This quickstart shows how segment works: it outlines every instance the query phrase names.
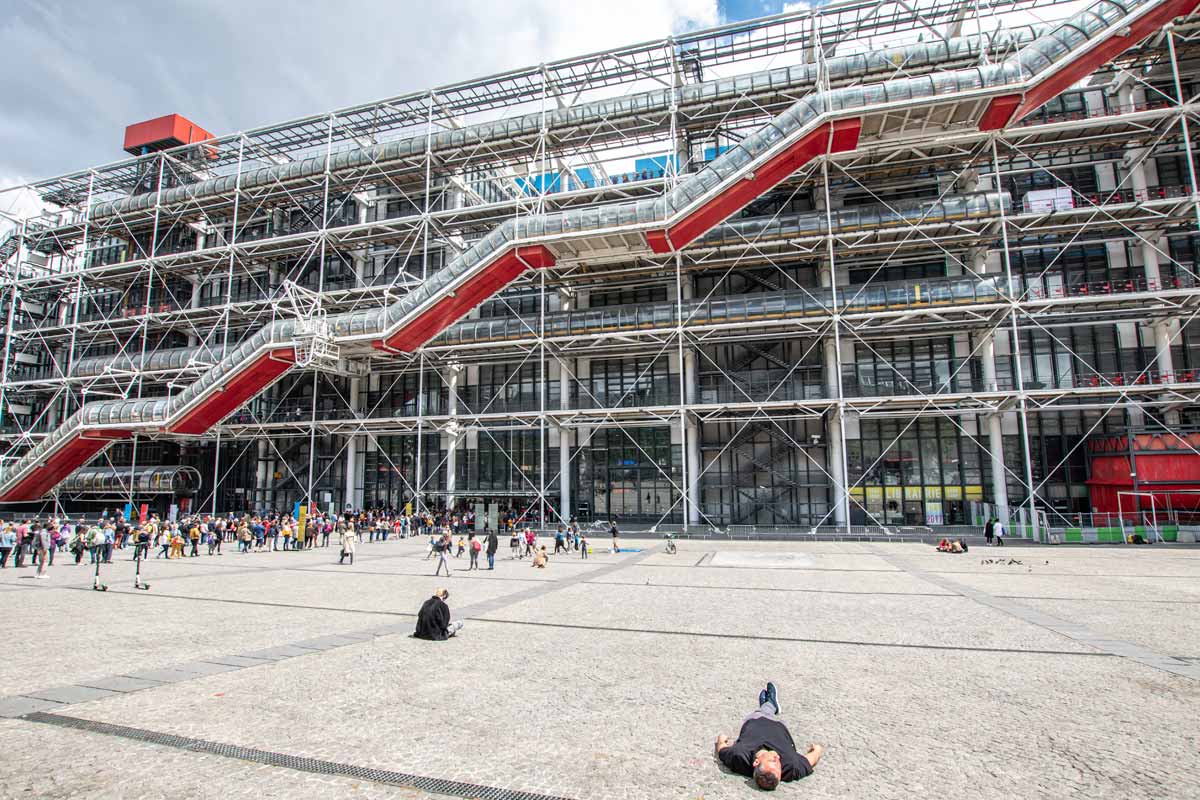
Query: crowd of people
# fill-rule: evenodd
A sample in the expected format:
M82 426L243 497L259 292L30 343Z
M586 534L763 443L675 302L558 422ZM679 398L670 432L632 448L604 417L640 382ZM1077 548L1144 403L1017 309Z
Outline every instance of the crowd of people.
M488 570L494 570L495 559L499 544L499 534L491 529L490 522L485 522L481 533L470 529L464 536L462 532L455 533L453 526L448 524L429 535L429 549L425 559L436 558L435 576L440 575L444 569L447 576L451 576L449 559L468 555L470 562L467 571L479 570L479 555L486 554ZM549 559L545 544L538 546L536 535L531 527L520 528L517 519L501 520L500 525L508 531L511 561L530 557L532 567L545 568ZM586 532L581 529L577 520L573 516L567 525L559 524L554 535L554 554L577 552L585 560L590 553Z
M340 548L339 563L353 562L357 543L429 535L430 551L449 572L448 558L469 555L472 569L479 569L479 557L486 554L489 569L493 569L500 536L485 520L482 532L477 530L473 511L412 513L383 509L338 514L317 512L302 521L291 513L197 514L162 520L156 513L129 520L120 512L90 518L76 517L29 518L0 523L0 568L35 566L41 579L59 551L67 550L70 564L79 565L86 555L88 565L111 563L115 553L130 551L129 558L175 559L223 555L228 547L242 554L327 548L333 544ZM538 549L534 532L516 511L503 511L498 518L498 527L509 535L513 559L532 558L537 566L546 566L545 545ZM573 517L568 525L559 525L554 537L554 554L577 552L585 559L590 554L586 535Z

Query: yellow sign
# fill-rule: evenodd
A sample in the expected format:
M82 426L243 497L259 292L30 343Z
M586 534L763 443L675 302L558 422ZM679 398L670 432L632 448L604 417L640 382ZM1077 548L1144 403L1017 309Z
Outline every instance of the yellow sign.
M405 515L411 516L412 512L412 502L406 502L404 507L404 511Z
M303 542L306 537L307 502L300 505L296 536L296 540L299 542Z

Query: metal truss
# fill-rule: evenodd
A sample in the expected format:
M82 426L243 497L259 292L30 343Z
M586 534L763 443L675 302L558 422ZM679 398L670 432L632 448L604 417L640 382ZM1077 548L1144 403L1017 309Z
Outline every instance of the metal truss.
M265 324L281 316L307 320L303 369L277 396L220 424L206 505L217 511L219 488L261 443L308 500L330 471L315 464L319 438L335 437L326 460L351 459L363 441L386 459L414 501L457 493L435 481L472 433L507 458L539 524L567 518L568 474L595 430L619 431L654 467L675 496L657 522L719 528L697 494L724 456L758 433L798 448L830 487L828 512L815 524L849 528L856 512L878 526L847 466L847 427L865 420L896 420L899 432L878 454L881 460L919 420L944 420L1024 487L1026 519L1036 527L1047 479L1034 480L1030 419L1044 413L1086 414L1094 429L1116 412L1168 418L1200 400L1200 374L1147 368L1121 377L1100 372L1072 350L1062 331L1122 324L1162 329L1169 349L1200 310L1196 264L1173 259L1163 236L1200 234L1200 194L1190 158L1199 100L1184 93L1200 48L1194 17L1133 49L1091 77L1090 97L1119 85L1145 99L1029 118L1000 131L931 130L899 113L878 123L889 131L854 152L813 160L772 193L759 230L657 256L621 237L561 257L554 268L528 273L495 301L516 328L501 340L470 343L442 336L411 356L386 357L363 346L331 347L321 322L328 313L364 311L392 302L506 218L658 196L703 161L705 147L735 142L811 88L872 83L964 64L894 65L890 72L868 76L827 72L828 60L879 45L950 37L1063 13L1058 4L1027 0L880 2L850 0L396 97L38 182L0 198L0 211L35 201L52 210L25 217L0 242L6 327L0 395L10 456L29 446L89 398L169 395ZM1102 292L1065 292L1052 282L1054 260L1037 277L1015 273L1011 257L1029 242L1052 240L1060 253L1084 243L1140 248L1184 280L1176 284L1134 282ZM916 384L881 352L883 343L935 336L957 337L966 347L951 378L960 378L987 356L997 338L1008 341L1013 383L966 390ZM922 182L936 187L935 202L977 189L1001 194L1004 181L1029 171L1049 175L1074 198L1068 209L997 208L965 219L905 215L897 189ZM889 264L940 259L958 276L996 286L994 294L956 303L865 304ZM576 299L644 284L669 288L666 320L557 334L555 321L584 311ZM536 369L537 407L515 409L467 400L459 377L469 370L499 364ZM764 293L809 301L802 313L718 321L709 314L724 281L755 271ZM681 102L684 86L796 63L817 65L815 85L765 89L753 84L721 100ZM1068 385L1032 386L1021 374L1023 340L1046 336L1083 366ZM550 113L663 89L677 98L666 107L615 111L587 124L549 126ZM593 395L583 362L632 357L645 366L617 399ZM1057 171L1115 161L1114 151L1141 154L1100 197L1079 193ZM859 348L892 373L894 392L869 396L846 391L847 349ZM658 359L668 359L679 382L673 403L631 403L631 391ZM742 389L740 372L712 355L728 346L773 364L780 374L760 392ZM1133 186L1135 172L1162 153L1182 153L1189 170L1183 186ZM834 226L835 205L850 195L898 218L886 228ZM655 462L630 432L645 427L672 429L681 451L678 469ZM1023 464L1006 464L982 430L989 417L1017 420ZM821 232L772 236L768 229L799 202L827 219ZM539 462L532 472L516 463L495 436L502 431L537 432ZM359 397L412 381L418 386L415 413L400 414ZM416 436L416 467L412 478L374 443L381 436ZM735 434L703 463L689 452L704 426L734 425ZM538 120L534 131L487 138L471 134L482 124L519 116ZM695 385L698 370L722 378L735 395L702 403ZM815 360L825 374L812 396L794 397L786 389ZM786 424L797 421L825 430L823 453L794 439ZM96 374L77 374L83 353L111 354L115 366ZM288 394L309 384L307 415L281 418ZM429 433L450 444L430 475L422 448ZM551 407L547 386L555 380L578 394ZM568 443L555 474L548 467L552 436ZM229 185L212 194L171 192L219 179ZM154 355L187 349L178 363L149 370ZM388 142L425 140L401 157L386 155ZM452 397L452 410L426 408L430 391ZM178 439L154 432L133 438L134 470L139 442ZM291 445L307 439L308 464L295 464ZM824 277L822 286L794 277L798 266ZM363 154L351 167L331 167L350 150ZM453 146L434 145L442 132L463 133ZM636 159L657 159L658 168L629 169ZM770 355L790 343L801 357ZM13 405L37 408L37 413L11 415ZM135 209L119 201L152 195ZM981 46L980 62L998 56ZM517 294L535 299L515 308Z

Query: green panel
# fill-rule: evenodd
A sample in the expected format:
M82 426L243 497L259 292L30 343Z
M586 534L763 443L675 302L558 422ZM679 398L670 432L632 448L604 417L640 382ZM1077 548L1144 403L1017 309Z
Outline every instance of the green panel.
M1083 530L1076 528L1072 529L1066 529L1064 539L1066 542L1079 543L1083 542Z

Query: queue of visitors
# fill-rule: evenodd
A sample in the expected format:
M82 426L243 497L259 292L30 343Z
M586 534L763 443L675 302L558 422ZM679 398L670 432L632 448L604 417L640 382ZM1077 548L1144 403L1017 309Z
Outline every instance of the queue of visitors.
M161 519L156 513L132 521L119 512L112 516L31 518L0 523L0 568L35 566L41 579L59 551L67 550L76 566L87 556L89 565L112 563L113 555L131 549L130 560L149 557L171 559L200 557L203 549L210 556L222 556L229 545L241 554L302 550L329 547L331 538L340 550L339 563L353 562L357 543L430 535L429 557L437 554L440 568L449 573L448 558L469 555L471 570L479 569L480 555L486 555L489 570L493 570L500 537L485 521L483 532L476 532L474 513L427 512L416 514L378 509L340 514L316 512L301 524L292 513L194 514L175 519ZM505 511L499 515L499 527L510 534L511 557L540 559L533 530L517 530L522 518L514 511ZM559 525L554 537L554 554L578 551L584 559L588 554L587 539L574 517L568 525Z
M337 515L319 512L307 518L302 526L292 514L278 512L258 514L195 514L167 521L152 513L143 519L128 520L119 512L112 516L31 518L0 523L0 568L37 566L38 577L44 577L59 551L66 550L73 559L67 563L80 564L86 554L89 565L112 563L114 553L131 550L130 559L155 557L168 559L199 557L204 549L208 556L223 555L227 545L244 554L329 547L335 535L344 557L353 561L353 543L380 541L417 535L444 525L456 531L474 524L473 515L433 516L374 510Z

